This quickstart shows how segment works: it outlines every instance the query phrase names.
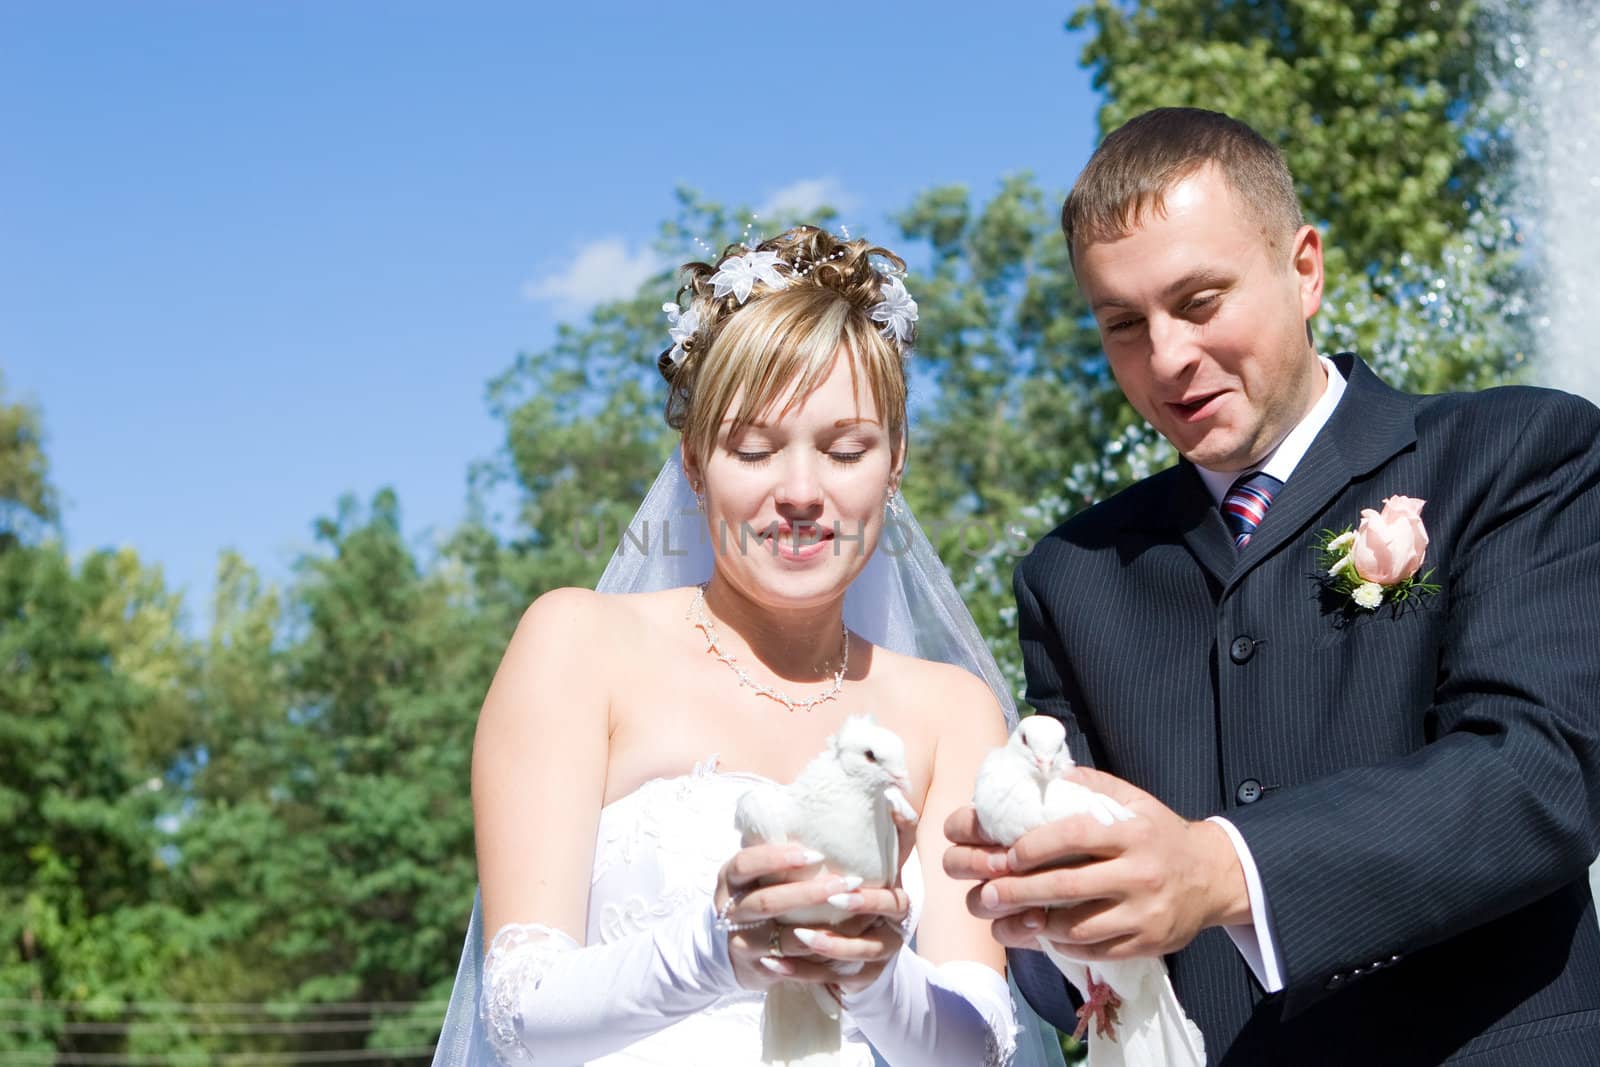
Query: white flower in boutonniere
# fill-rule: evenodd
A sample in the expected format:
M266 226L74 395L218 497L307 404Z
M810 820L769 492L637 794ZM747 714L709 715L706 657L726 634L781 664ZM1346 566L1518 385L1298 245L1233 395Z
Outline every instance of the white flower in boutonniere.
M741 305L748 300L755 284L758 280L774 290L786 288L788 281L777 269L781 261L775 251L749 251L742 255L733 256L722 261L710 280L714 288L714 297L719 299L733 292Z
M1425 500L1396 495L1384 499L1382 512L1364 508L1359 526L1341 531L1324 531L1315 545L1323 573L1323 580L1362 609L1372 612L1386 600L1392 604L1439 591L1437 586L1427 582L1433 571L1418 575L1430 540L1420 516Z
M1351 594L1351 598L1357 606L1370 610L1374 610L1381 604L1384 593L1384 587L1373 582L1365 582L1356 587Z
M669 321L669 335L673 343L667 357L673 365L680 364L685 357L688 344L700 328L700 314L698 305L692 303L686 311L681 309L676 302L666 302L661 306Z
M881 301L871 309L870 316L873 320L885 324L881 331L885 337L899 342L902 346L909 345L913 338L914 325L918 318L918 305L908 292L900 278L891 274L884 274L880 287Z

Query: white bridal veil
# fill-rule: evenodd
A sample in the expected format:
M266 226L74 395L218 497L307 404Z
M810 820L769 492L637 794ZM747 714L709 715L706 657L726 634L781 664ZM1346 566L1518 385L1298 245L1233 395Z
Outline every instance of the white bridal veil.
M903 654L959 665L984 679L1004 711L1008 731L1016 725L1019 715L999 668L929 541L897 492L895 506L873 556L847 592L843 617L849 628L875 644ZM602 593L640 592L696 584L711 577L714 548L675 449L622 537L596 588ZM479 903L475 902L453 991L433 1061L434 1067L495 1067L497 1062L479 1017L478 996L484 952ZM1055 1032L1036 1017L1013 987L1020 1026L1015 1067L1041 1067L1063 1063Z

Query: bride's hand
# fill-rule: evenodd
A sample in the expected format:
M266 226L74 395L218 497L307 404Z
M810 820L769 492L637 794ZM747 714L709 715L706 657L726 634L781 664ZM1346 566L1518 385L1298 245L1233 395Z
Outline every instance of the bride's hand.
M825 905L830 897L855 891L861 882L823 872L818 855L794 844L752 846L739 850L720 870L713 901L719 916L729 927L728 943L730 960L741 987L760 991L781 980L831 982L840 976L806 949L790 927L778 923L774 917L788 912Z
M835 977L829 982L836 994L857 992L872 984L907 940L910 899L904 889L897 885L889 888L866 888L847 893L844 905L850 916L831 925L794 928L788 932L818 959L828 964ZM900 866L904 865L915 842L918 814L907 809L891 808L899 839Z
M845 894L844 908L851 913L849 917L831 925L787 928L782 941L786 949L792 937L799 951L808 951L827 968L827 983L840 993L856 993L873 983L899 951L906 940L910 901L905 889L898 887L886 888L861 888Z
M828 984L837 992L854 992L871 984L903 945L911 901L902 887L860 889L860 879L835 876L821 869L820 855L793 843L744 847L721 868L714 897L717 913L729 927L729 956L740 986L761 991L781 980ZM778 922L776 916L825 904L841 906L851 914L835 923L797 926ZM914 839L916 816L893 813L899 836L902 862Z
M861 888L858 880L824 873L804 850L793 845L761 845L739 850L721 870L714 898L718 913L730 925L729 956L740 986L761 991L782 980L831 985L847 993L869 986L903 944L902 928L909 913L909 898L902 888ZM831 903L851 913L835 924L797 927L777 922L775 916Z

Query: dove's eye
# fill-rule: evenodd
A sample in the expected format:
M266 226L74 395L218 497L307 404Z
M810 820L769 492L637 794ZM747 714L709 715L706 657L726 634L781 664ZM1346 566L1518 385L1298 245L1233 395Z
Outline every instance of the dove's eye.
M865 758L872 763L877 763L877 758L873 750L867 749L864 753Z

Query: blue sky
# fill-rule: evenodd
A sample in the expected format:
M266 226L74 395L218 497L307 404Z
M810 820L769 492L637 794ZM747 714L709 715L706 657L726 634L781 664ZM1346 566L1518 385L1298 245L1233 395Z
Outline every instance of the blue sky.
M633 278L679 183L724 202L758 204L830 195L854 228L889 237L883 218L928 186L958 181L987 196L1005 173L1031 169L1048 188L1066 188L1093 146L1096 99L1064 24L1070 1L758 4L275 2L51 2L0 6L0 362L9 395L41 406L70 549L129 545L187 592L192 620L204 620L217 551L230 546L279 579L341 494L397 488L409 531L421 542L462 518L468 463L497 449L501 431L484 406L484 384L618 282Z

